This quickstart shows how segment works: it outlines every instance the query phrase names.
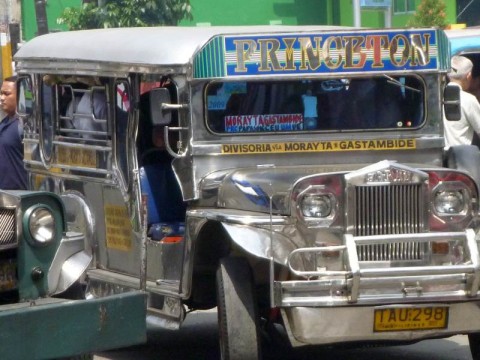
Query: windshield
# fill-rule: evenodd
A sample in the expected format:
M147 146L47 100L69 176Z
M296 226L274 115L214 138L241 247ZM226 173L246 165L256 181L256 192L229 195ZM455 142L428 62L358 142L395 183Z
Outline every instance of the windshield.
M206 89L207 125L210 130L217 133L267 133L313 131L370 130L375 129L408 129L419 127L424 119L424 84L417 76L388 76L384 75L372 78L349 78L316 80L235 82L214 82L209 84Z

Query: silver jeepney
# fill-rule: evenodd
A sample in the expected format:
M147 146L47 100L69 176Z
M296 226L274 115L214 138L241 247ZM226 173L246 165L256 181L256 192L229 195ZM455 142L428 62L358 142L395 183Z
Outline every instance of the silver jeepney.
M455 120L458 107L458 89L445 83L449 65L449 45L443 32L435 29L372 30L328 27L251 27L159 28L114 29L59 33L39 37L21 47L15 57L23 100L20 107L25 121L25 157L32 187L58 193L64 200L70 228L85 233L95 258L86 274L88 296L97 297L144 288L149 295L147 311L167 328L179 328L187 310L218 308L222 359L260 359L260 327L273 323L284 325L291 346L362 342L411 341L469 333L473 356L479 360L480 300L479 295L480 267L477 241L478 215L478 181L455 167L455 156L444 153L442 113Z

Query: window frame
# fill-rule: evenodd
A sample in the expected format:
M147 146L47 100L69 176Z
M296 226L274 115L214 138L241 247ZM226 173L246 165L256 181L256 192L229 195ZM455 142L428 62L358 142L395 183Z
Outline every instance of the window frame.
M416 5L415 0L393 0L393 4L392 9L393 7L393 13L397 15L402 14L411 14L416 12ZM398 4L402 4L403 2L403 10L398 10Z

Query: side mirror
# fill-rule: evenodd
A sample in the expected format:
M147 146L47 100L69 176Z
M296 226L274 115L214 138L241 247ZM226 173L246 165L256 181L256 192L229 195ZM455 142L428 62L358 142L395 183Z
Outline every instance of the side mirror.
M456 121L460 120L461 116L461 107L460 96L461 88L458 84L452 83L448 83L444 90L444 99L443 103L444 107L444 111L446 119L450 121Z
M18 79L16 87L17 87L17 114L22 117L30 116L33 112L34 95L33 90L31 79L27 76L23 76Z
M152 120L152 125L159 126L163 126L171 124L171 110L165 105L170 105L171 99L168 89L164 88L155 88L149 93L150 99L150 117Z

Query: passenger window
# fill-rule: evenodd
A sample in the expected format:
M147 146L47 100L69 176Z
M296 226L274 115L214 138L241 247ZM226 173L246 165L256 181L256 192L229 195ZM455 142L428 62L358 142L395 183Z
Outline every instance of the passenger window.
M98 144L103 141L108 140L107 111L107 99L105 87L101 86L84 87L80 84L59 85L57 88L57 97L59 101L60 123L60 132L71 140L88 140L89 143Z
M18 82L17 99L17 113L21 116L30 116L33 112L33 105L34 99L32 83L30 77L25 76L20 78Z

